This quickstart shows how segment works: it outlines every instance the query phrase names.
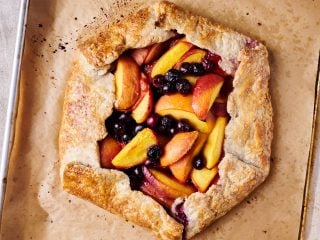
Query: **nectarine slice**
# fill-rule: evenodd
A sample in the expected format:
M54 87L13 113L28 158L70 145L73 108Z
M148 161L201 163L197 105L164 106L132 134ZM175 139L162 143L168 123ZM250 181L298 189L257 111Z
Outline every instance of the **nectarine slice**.
M99 143L100 157L100 161L101 167L106 168L111 168L113 167L112 162L113 158L120 152L122 148L120 144L116 140L109 136L108 136L100 142Z
M125 169L141 164L147 159L147 151L150 146L157 144L157 138L156 136L151 129L147 128L145 128L136 135L114 158L112 161L112 163L116 168Z
M216 119L214 115L213 115L211 111L210 110L207 116L206 121L208 125L209 130L209 134L211 132L215 124Z
M218 95L221 88L223 84L223 80L224 80L221 76L214 74L208 74L198 78L194 87L193 93L192 106L193 109L195 113L199 119L203 120L206 118L209 111L214 101Z
M163 43L157 43L151 46L149 51L146 57L144 62L145 64L149 64L156 60L157 59L161 56L163 52L167 50L167 45L169 45L165 42L161 42Z
M151 76L152 77L153 77L159 74L163 75L175 65L178 61L188 50L192 48L193 44L183 41L178 41L174 46L169 49L166 53L161 56L152 69Z
M177 109L189 112L193 112L193 110L191 106L192 102L192 95L183 95L179 93L174 93L176 94L167 95L163 95L158 101L155 107L155 112L158 112L162 110L169 109Z
M218 172L218 167L217 167L210 169L204 168L200 170L194 169L192 171L191 175L191 179L194 184L200 192L206 192L206 191L214 179Z
M138 105L132 112L132 116L134 120L138 123L141 123L145 121L150 113L151 113L153 106L153 95L151 90L149 90L144 96L142 100Z
M160 162L161 166L165 167L170 165L176 162L184 156L191 148L195 142L199 135L197 131L193 131L191 132L187 132L177 133L166 145L164 149L164 153L162 157L160 158Z
M193 193L195 190L192 186L184 184L179 183L177 180L172 177L169 176L162 172L155 169L149 169L149 170L154 177L159 181L165 185L170 189L175 190L171 192L172 196L178 197L187 196Z
M184 183L188 180L190 173L192 169L192 152L190 152L188 153L178 161L169 166L170 169L174 177L181 182Z
M175 199L170 196L169 195L167 190L166 192L166 187L163 186L165 185L156 180L153 180L157 182L155 183L151 183L148 181L146 181L141 185L140 190L144 193L150 196L163 205L169 208L170 208L173 203Z
M214 167L217 163L219 161L223 145L225 129L227 122L227 118L225 117L217 117L215 125L212 131L209 135L208 139L204 147L203 152L204 157L206 160L206 167L210 169Z
M140 92L139 97L135 104L133 105L132 109L135 109L139 104L142 100L145 94L149 91L150 87L150 85L149 85L147 77L142 73L141 74L141 78L139 82L140 82Z
M125 56L121 56L118 60L116 69L115 74L116 98L117 102L116 103L116 108L120 110L126 110L131 108L135 104L139 97L140 93L140 83L141 73L139 68L136 62L130 57Z

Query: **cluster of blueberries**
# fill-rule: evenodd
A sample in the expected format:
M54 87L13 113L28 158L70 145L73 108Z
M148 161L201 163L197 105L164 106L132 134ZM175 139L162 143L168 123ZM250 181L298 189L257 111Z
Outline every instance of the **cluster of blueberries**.
M185 120L181 120L177 121L169 115L164 116L160 116L157 114L151 114L148 118L145 123L137 124L133 118L131 117L130 113L124 112L120 112L114 111L110 117L106 121L106 127L109 134L118 141L124 143L128 143L138 132L142 130L146 127L148 127L156 131L159 135L172 136L179 132L188 132L193 130L192 126Z
M200 63L191 63L185 62L181 64L180 70L175 69L171 69L164 75L156 75L152 80L152 85L155 92L160 96L165 94L178 92L179 93L186 95L186 94L190 94L192 91L192 86L190 82L186 79L182 78L182 74L188 74L192 75L199 76L203 75L206 71L204 66Z

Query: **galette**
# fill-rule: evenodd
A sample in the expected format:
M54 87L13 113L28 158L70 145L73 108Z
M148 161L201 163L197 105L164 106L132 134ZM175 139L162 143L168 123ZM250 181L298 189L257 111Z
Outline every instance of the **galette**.
M171 3L164 1L143 8L110 25L102 27L101 31L79 42L77 58L72 65L67 82L59 140L59 152L61 163L61 180L64 190L153 231L159 239L189 239L220 217L224 215L263 182L269 173L271 144L273 127L271 103L268 84L270 72L266 47L260 42L200 16L193 15Z

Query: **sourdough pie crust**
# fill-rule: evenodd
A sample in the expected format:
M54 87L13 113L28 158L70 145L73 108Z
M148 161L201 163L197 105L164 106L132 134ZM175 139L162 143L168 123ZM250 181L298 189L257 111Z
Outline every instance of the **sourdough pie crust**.
M183 234L188 240L215 220L225 214L264 181L269 172L272 134L272 110L268 86L270 72L266 47L261 43L202 17L193 15L169 2L160 2L142 9L128 16L118 23L108 26L101 33L87 39L79 44L79 56L71 68L66 88L61 127L59 137L59 153L61 161L61 176L63 188L70 193L87 200L111 212L122 216L126 219L152 230L159 239L182 239ZM125 50L133 48L142 48L155 43L166 41L176 33L171 30L175 30L180 34L185 34L187 41L201 48L206 49L221 56L220 66L226 73L234 75L233 85L234 89L228 97L227 108L230 118L225 131L224 156L218 166L220 179L204 193L196 192L183 199L179 198L174 201L173 208L183 202L183 210L189 223L185 227L169 215L162 205L142 192L131 190L128 176L124 172L113 169L104 169L100 167L99 147L97 142L106 136L105 119L110 116L115 103L115 82L113 74L109 72L111 65Z

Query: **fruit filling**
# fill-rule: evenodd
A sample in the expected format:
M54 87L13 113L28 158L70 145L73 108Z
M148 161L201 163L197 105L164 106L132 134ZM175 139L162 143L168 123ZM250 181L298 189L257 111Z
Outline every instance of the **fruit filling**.
M171 209L175 199L185 197L197 191L206 192L212 184L216 184L218 177L218 164L223 156L223 145L225 130L229 117L226 107L228 94L232 91L232 76L226 74L219 66L220 56L191 44L181 35L162 43L158 43L142 49L133 49L122 54L116 63L114 72L116 88L116 102L112 115L106 119L107 137L99 142L101 164L102 168L112 168L121 170L129 176L131 188L135 190L139 190L153 198L160 203L181 223L187 224L187 220L183 212L183 202Z

